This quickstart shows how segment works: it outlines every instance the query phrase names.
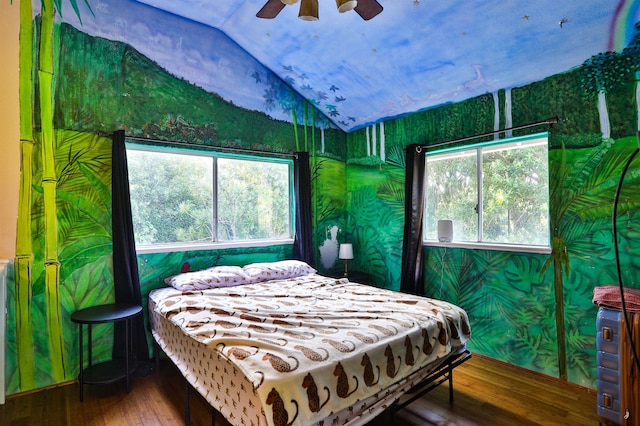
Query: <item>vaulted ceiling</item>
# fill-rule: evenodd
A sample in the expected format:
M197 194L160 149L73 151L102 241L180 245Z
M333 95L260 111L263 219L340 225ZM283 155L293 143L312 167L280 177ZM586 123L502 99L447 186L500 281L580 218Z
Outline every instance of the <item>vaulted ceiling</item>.
M221 31L305 98L314 103L339 128L349 131L386 119L504 89L520 86L577 67L593 55L610 50L621 50L633 37L640 12L640 0L377 0L384 10L370 20L364 20L354 11L338 13L335 0L319 0L319 21L309 22L297 18L301 2L285 6L274 19L260 19L255 16L267 0L135 0L138 2Z

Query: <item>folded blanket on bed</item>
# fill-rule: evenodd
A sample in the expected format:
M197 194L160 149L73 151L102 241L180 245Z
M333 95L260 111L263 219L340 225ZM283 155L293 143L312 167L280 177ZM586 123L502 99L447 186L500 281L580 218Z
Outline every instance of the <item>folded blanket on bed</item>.
M594 287L594 295L592 300L594 304L601 307L616 310L622 310L622 303L620 291L620 287L617 285L605 285L605 286ZM640 289L625 287L623 287L626 309L631 312L640 312Z

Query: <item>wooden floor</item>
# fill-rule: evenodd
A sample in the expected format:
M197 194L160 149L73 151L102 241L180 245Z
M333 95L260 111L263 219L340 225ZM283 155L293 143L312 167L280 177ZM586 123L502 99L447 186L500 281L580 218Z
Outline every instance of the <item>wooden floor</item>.
M443 385L396 414L395 425L510 425L598 425L595 392L570 385L475 355L454 371L455 402L448 403L448 385ZM84 402L79 402L79 386L75 383L32 393L8 397L5 405L0 406L0 425L14 426L23 425L184 425L184 382L177 369L167 362L156 372L144 377L132 377L130 394L125 393L124 383L99 386L85 386ZM191 425L211 425L210 407L198 396L192 396L191 401ZM384 426L391 423L386 416L375 420L369 426ZM228 426L227 422L218 415L217 426Z

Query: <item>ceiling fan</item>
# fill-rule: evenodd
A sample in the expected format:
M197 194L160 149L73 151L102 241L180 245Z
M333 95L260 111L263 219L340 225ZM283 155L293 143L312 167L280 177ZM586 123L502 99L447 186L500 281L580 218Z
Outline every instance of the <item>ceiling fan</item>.
M359 14L362 19L368 20L378 15L384 8L375 0L336 0L338 11L342 13L353 9ZM259 18L271 19L275 18L286 5L290 5L295 3L299 0L268 0L256 15ZM318 0L302 0L299 15L300 19L312 21L318 20Z

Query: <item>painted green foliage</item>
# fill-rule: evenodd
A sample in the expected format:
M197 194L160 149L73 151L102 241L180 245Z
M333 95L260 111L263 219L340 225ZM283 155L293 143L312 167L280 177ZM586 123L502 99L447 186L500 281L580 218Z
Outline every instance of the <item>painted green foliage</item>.
M403 202L385 192L390 179L378 169L359 166L350 166L347 174L348 214L348 227L352 233L351 237L354 248L355 258L352 263L354 270L364 271L370 274L377 285L399 291L404 211ZM395 171L400 172L399 168L391 167L391 174Z
M77 356L77 326L71 322L70 315L77 309L113 301L111 205L111 139L90 134L67 131L57 131L55 156L56 172L59 177L57 192L57 207L60 272L60 303L63 325L66 380L73 380L78 375ZM251 262L279 260L292 257L291 245L245 249L231 249L203 252L182 252L139 256L139 267L142 291L145 296L153 289L162 286L164 278L179 273L183 263L188 262L193 270L223 264L246 264ZM55 384L51 369L48 342L46 330L44 269L43 252L44 241L42 189L34 184L32 216L34 257L32 294L33 302L34 357L38 360L35 381L37 387ZM9 283L7 338L7 390L9 394L24 390L19 385L15 327L15 286ZM112 328L108 326L96 326L93 332L93 361L110 360L112 344ZM40 180L39 144L34 155L34 183Z
M71 380L77 376L77 329L68 316L77 309L95 304L106 303L112 299L111 244L111 140L96 135L66 131L57 131L54 158L58 180L56 209L57 221L58 254L60 261L60 308L64 343L65 375L64 380ZM34 261L32 270L33 326L33 349L37 364L35 382L37 387L54 383L50 361L45 309L46 295L44 261L44 226L43 189L36 183L41 181L41 144L35 144L33 174L32 217ZM9 284L7 357L8 393L24 390L19 388L18 371L15 358L16 338L12 324L15 318L13 286ZM102 329L94 334L96 359L106 356L105 344L110 343L106 338Z
M312 192L314 224L314 238L315 246L319 248L316 252L316 268L322 273L333 273L337 272L336 268L341 267L340 263L336 261L339 243L346 242L345 237L347 232L345 190L346 192L346 164L341 161L316 156L313 160L312 171ZM331 234L333 228L335 235Z
M425 294L459 304L468 311L473 326L473 337L469 344L470 348L478 353L553 376L558 376L558 368L553 267L544 268L550 256L541 254L524 254L478 250L426 248ZM556 149L550 152L550 165L558 187L551 201L552 206L565 206L566 212L558 221L561 236L569 254L570 272L565 274L563 293L568 355L568 379L591 388L595 383L595 321L597 308L591 301L594 286L616 282L611 231L612 202L622 163L637 145L636 138L624 138L615 142L608 140L595 147L568 150ZM349 215L356 258L352 268L369 272L375 277L377 284L398 289L402 233L404 213L402 200L391 200L384 188L396 179L394 167L388 164L379 169L353 165L347 171L349 202ZM623 196L626 204L620 211L619 225L623 270L626 285L637 287L639 282L632 272L639 266L637 253L638 233L632 219L638 218L640 175L640 162L636 161L625 181ZM563 154L568 158L563 164L560 159Z
M554 376L557 372L555 337L553 282L550 273L540 279L539 273L545 257L541 255L519 254L491 251L434 248L428 251L426 295L444 299L465 307L473 323L473 340L470 345L475 352Z
M218 96L168 73L157 64L127 44L90 36L66 24L61 24L60 76L57 80L57 93L55 117L57 127L99 133L124 128L129 136L163 139L200 144L280 152L292 152L299 148L303 150L312 149L312 142L320 139L321 130L316 128L307 132L304 128L316 116L314 107L304 117L304 100L290 89L278 91L278 98L271 100L283 109L298 111L300 124L293 129L291 123L273 120L264 113L246 110L226 101ZM323 129L327 155L345 159L344 134L335 129Z
M103 131L124 127L133 135L184 140L191 142L255 149L290 152L299 144L314 151L313 160L317 209L334 218L342 216L344 185L337 185L332 172L325 173L321 170L344 169L344 163L336 159L345 157L344 135L337 130L311 128L316 116L313 108L300 106L307 111L299 133L305 140L296 141L289 123L277 122L260 113L241 109L184 81L167 74L156 65L126 45L88 36L62 23L59 66L61 70L56 82L54 118L56 128L72 128L79 131L56 130L50 164L56 168L50 172L58 178L55 193L56 240L55 252L60 263L58 302L61 325L54 328L62 337L61 362L52 364L47 313L49 292L45 283L45 224L42 145L38 135L31 155L30 218L24 221L31 227L33 248L25 256L34 258L29 270L30 335L29 352L37 362L34 369L20 369L16 326L16 279L8 284L8 315L7 392L15 393L74 379L78 375L77 354L77 326L70 321L71 312L84 307L111 302L113 298L111 211L111 139L95 135ZM140 273L144 299L150 290L163 285L163 278L179 272L182 263L189 262L193 269L219 264L241 264L290 258L292 253L291 245L247 249L233 249L140 256ZM99 361L111 358L112 327L96 327L93 333L93 359ZM21 384L19 373L29 370L30 385ZM324 143L321 150L315 143L322 135ZM131 101L125 89L138 94ZM158 111L158 116L149 116L148 111ZM65 372L63 378L53 370ZM173 116L167 111L181 111ZM316 152L326 157L315 157Z
M612 202L622 165L637 146L637 138L628 135L637 119L636 107L616 100L633 99L635 87L624 82L610 90L609 111L614 139L603 139L599 135L597 96L582 91L582 70L574 70L525 87L512 89L514 123L524 123L559 115L562 120L551 128L550 139L551 222L558 246L553 255L514 253L477 250L426 248L425 291L427 295L458 303L469 311L474 335L468 346L479 353L556 377L562 375L558 355L557 324L563 325L567 355L567 380L589 387L595 386L596 368L595 345L595 323L597 308L591 301L594 286L616 282L611 230ZM347 174L350 218L354 218L353 229L354 250L360 245L384 247L381 260L366 249L357 255L358 269L368 270L378 279L378 283L392 288L399 285L400 254L403 225L404 171L402 147L410 143L435 143L491 131L493 112L481 98L444 107L385 123L387 160L384 164L370 167L358 164L353 158L365 155L364 131L347 135L350 145ZM632 224L640 206L640 161L635 161L626 179L619 216L619 236L625 285L639 287L638 280L632 272L637 268L638 232ZM557 318L555 292L558 288L562 302L561 318Z
M519 125L559 115L560 121L550 129L551 221L555 249L551 256L543 255L426 248L425 294L457 302L469 311L474 327L474 337L468 346L479 353L590 387L595 386L595 321L597 308L591 301L594 286L616 282L611 218L613 197L622 165L636 147L637 106L634 101L636 85L628 79L610 80L607 87L607 109L599 108L599 92L584 85L595 71L592 62L602 63L600 58L581 67L523 87L512 89L512 121ZM360 215L353 228L354 246L371 243L384 246L390 231L401 236L404 222L402 213L403 185L403 167L394 168L400 157L391 155L382 165L367 167L357 159L366 156L367 139L364 130L348 134L349 148L348 171L349 217ZM427 111L385 123L386 147L392 153L411 143L436 143L493 131L493 106L488 95L467 101ZM638 161L634 162L625 182L618 222L624 284L633 287L640 286L633 271L637 269L638 233L632 221L639 216ZM364 250L360 268L368 268L377 277L399 270L401 245L397 243L394 250L387 250L382 262L369 262L369 252ZM607 110L613 139L602 139L601 113ZM398 211L390 222L385 215L373 214L384 210ZM637 56L637 52L626 49L624 54ZM393 287L397 280L383 284ZM638 62L627 58L627 65ZM398 242L401 237L389 238Z
M339 227L338 242L352 241L356 255L351 268L371 273L377 285L399 289L404 211L404 147L411 143L435 143L493 130L493 101L490 94L384 123L385 146L375 159L356 161L367 156L365 130L345 134L324 129L326 152L317 146L321 130L307 128L316 117L292 108L297 117L312 118L293 128L259 113L245 111L166 73L127 45L90 37L63 24L54 116L55 126L83 132L57 130L55 152L57 230L66 379L73 379L77 373L75 326L69 321L69 314L80 307L112 301L111 243L110 140L94 134L125 127L131 135L187 140L191 142L289 152L302 145L312 151L315 240L318 247L327 238L328 227ZM551 375L558 375L556 332L557 327L554 290L561 289L566 333L569 381L593 388L595 377L595 307L591 302L593 286L615 282L610 216L613 193L622 163L637 143L633 135L637 120L633 83L626 80L606 93L613 139L601 140L596 94L582 91L583 72L580 68L512 91L513 123L525 123L560 115L561 121L551 130L552 221L560 247L567 247L567 254L545 270L547 255L436 248L426 249L426 294L457 303L469 312L474 333L469 347L479 353ZM38 361L36 387L54 383L45 323L44 237L40 154L37 144L34 150L32 208L33 252L33 346ZM264 248L140 255L139 265L143 295L162 285L164 277L177 273L186 261L193 270L217 264L240 264L291 257L290 245ZM619 222L623 272L626 284L637 288L640 206L640 167L635 162L629 175ZM8 393L19 392L16 352L14 287L9 282L8 367ZM110 357L111 331L105 327L94 332L96 360ZM335 271L340 264L318 269Z
M638 143L634 136L616 140L608 139L594 147L568 151L562 148L554 150L550 155L552 174L552 204L551 213L552 231L556 245L566 249L566 256L562 260L562 276L564 295L564 318L567 338L569 378L579 383L589 377L596 377L592 373L595 344L591 337L595 332L596 307L590 303L594 286L617 283L615 268L611 218L613 211L613 202L622 167ZM637 160L626 177L617 219L620 223L618 241L626 246L628 238L634 238L629 217L635 215L640 205L640 172ZM621 263L625 270L636 263L632 251L622 252ZM623 284L633 287L638 285L635 278L625 273Z

